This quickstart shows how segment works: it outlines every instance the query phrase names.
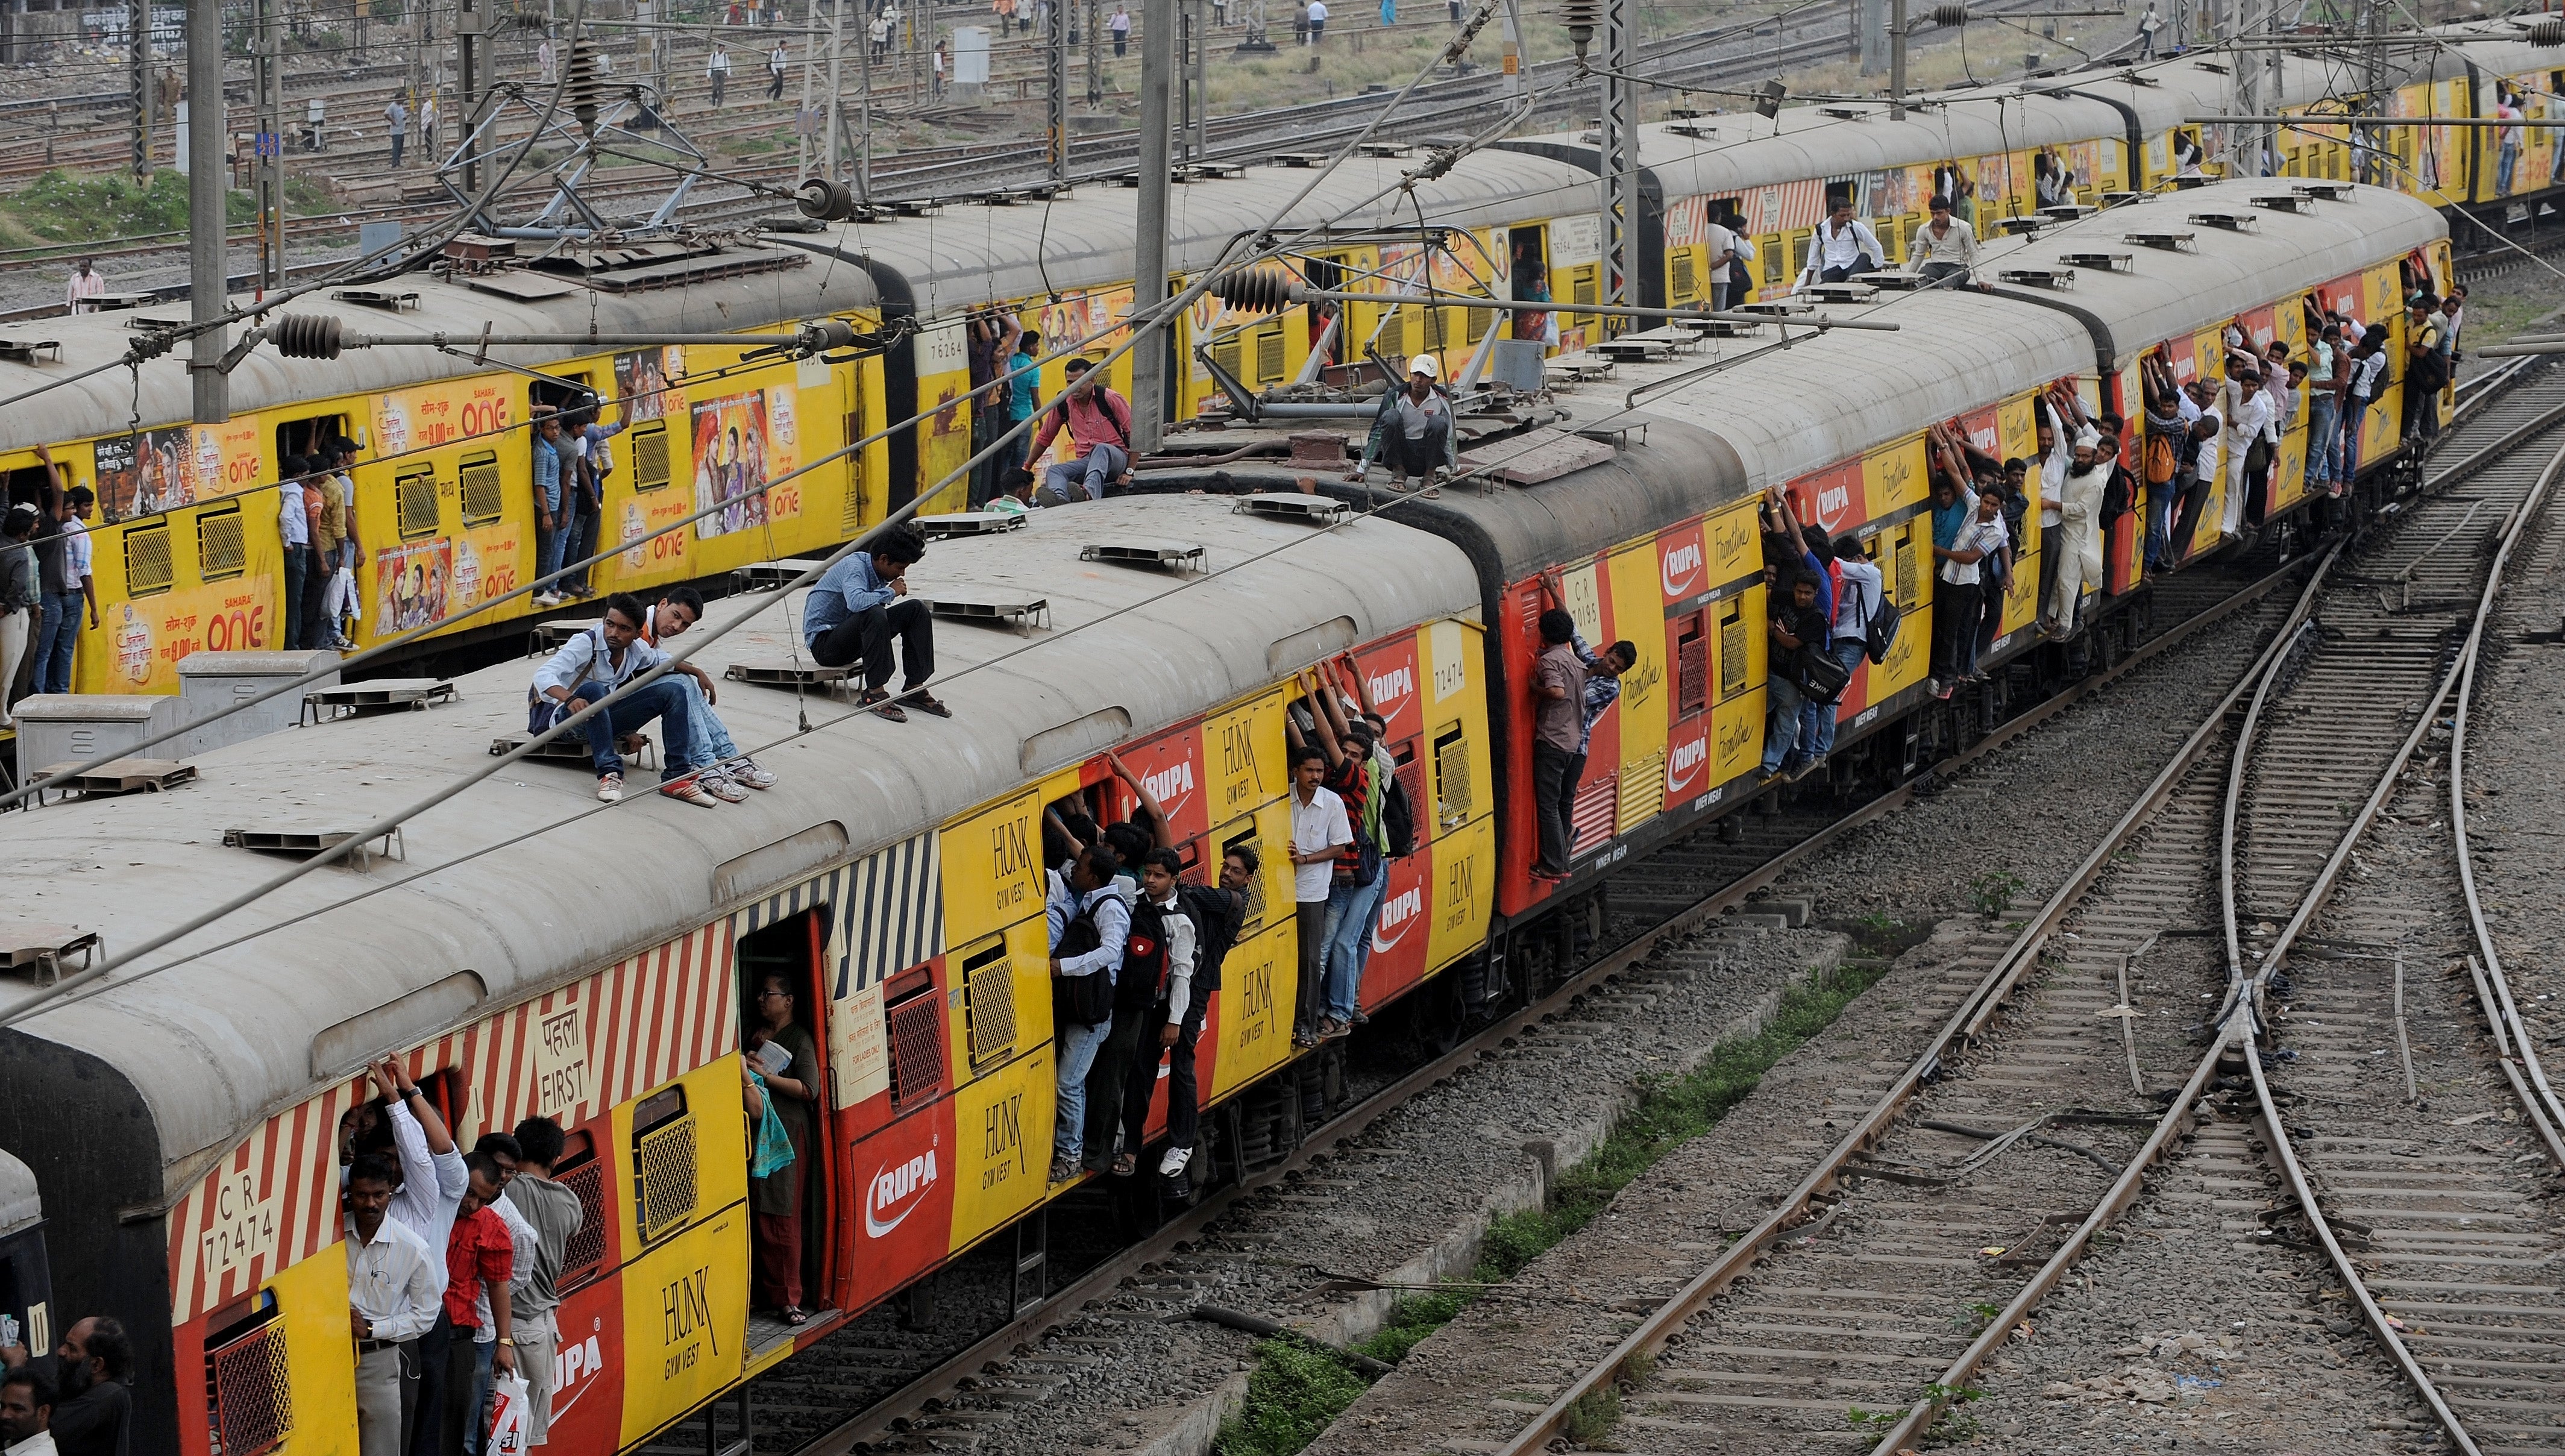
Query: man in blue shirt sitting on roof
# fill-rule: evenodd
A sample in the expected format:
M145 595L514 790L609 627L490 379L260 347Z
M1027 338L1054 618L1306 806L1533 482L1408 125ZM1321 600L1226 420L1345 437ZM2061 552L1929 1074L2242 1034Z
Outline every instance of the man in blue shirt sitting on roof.
M868 552L853 552L829 569L811 590L804 609L803 634L814 659L822 666L845 666L861 658L865 685L857 701L890 721L905 722L906 714L885 687L891 672L890 641L897 637L902 681L899 700L937 717L951 718L951 710L923 688L933 669L931 613L926 604L909 598L904 572L924 555L925 539L915 527L902 523L883 532Z
M545 732L563 718L617 691L670 656L641 639L646 610L636 597L618 593L609 599L600 621L569 638L534 676L529 732ZM690 763L689 711L684 693L672 676L663 676L616 699L607 709L582 724L598 778L598 799L608 803L620 801L623 787L623 764L617 744L654 718L660 721L665 739L661 794L698 807L717 808L721 802L704 791ZM684 665L678 671L700 671Z

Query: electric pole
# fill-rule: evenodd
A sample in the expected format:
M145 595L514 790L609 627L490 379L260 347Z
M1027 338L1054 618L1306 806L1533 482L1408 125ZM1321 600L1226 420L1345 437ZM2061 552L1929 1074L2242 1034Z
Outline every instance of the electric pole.
M254 84L258 118L254 125L254 191L260 217L260 294L283 286L283 163L281 74L281 40L277 0L256 0L254 48Z
M228 328L215 323L226 313L226 179L222 163L226 107L223 88L222 15L219 0L193 0L185 12L189 107L190 321L200 330L193 337L189 365L195 423L220 423L229 419L227 381L219 366L228 345Z
M1904 120L1906 116L1905 99L1907 81L1908 39L1907 0L1890 0L1889 37L1891 120Z
M1856 0L1858 9L1859 74L1865 77L1877 76L1888 67L1888 17L1886 0Z
M457 0L456 33L458 61L458 109L465 136L469 138L479 122L481 86L480 51L488 5L494 0ZM462 190L468 195L477 196L480 183L480 170L477 158L484 148L477 144L467 146Z
M814 152L815 121L813 106L818 31L818 0L810 0L806 13L804 72L797 116L798 151L795 177L797 182L813 175L811 165Z
M155 89L151 72L151 0L127 0L129 80L133 119L131 169L134 175L147 181L152 171L152 141L155 128Z
M1167 253L1170 207L1171 94L1178 82L1175 53L1177 0L1143 0L1141 61L1138 215L1133 316L1154 315L1168 297ZM1156 452L1161 446L1169 392L1167 370L1172 331L1142 340L1133 352L1131 445L1133 456Z
M1602 0L1607 71L1602 80L1601 145L1605 187L1606 267L1610 275L1607 302L1616 307L1631 307L1639 302L1637 288L1640 211L1636 150L1637 96L1632 74L1636 63L1636 39L1630 0ZM1625 331L1625 321L1606 319L1602 327L1611 335Z
M1068 121L1067 117L1067 55L1065 7L1075 0L1039 0L1047 20L1044 40L1047 117L1047 170L1051 181L1064 184L1067 180Z

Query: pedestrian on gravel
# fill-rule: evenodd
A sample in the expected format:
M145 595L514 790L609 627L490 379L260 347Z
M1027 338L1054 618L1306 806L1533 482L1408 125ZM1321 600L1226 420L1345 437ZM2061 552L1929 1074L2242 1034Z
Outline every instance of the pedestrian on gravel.
M387 124L391 166L396 169L401 165L404 147L408 133L410 114L399 95L394 94L382 113Z
M1324 0L1308 0L1305 13L1308 44L1314 47L1322 44L1324 26L1328 13Z
M94 259L84 258L78 262L67 291L67 304L70 312L77 315L98 312L96 301L106 293L106 279L94 269Z
M1108 23L1111 34L1115 58L1125 57L1132 22L1126 5L1117 0L1116 8Z
M717 111L724 105L724 92L728 76L731 70L731 63L724 44L716 42L707 64L707 74L710 85L710 104Z
M437 147L439 119L439 109L436 97L432 92L422 103L417 119L419 141L422 150L433 164Z
M781 100L789 67L789 55L786 43L779 40L767 58L767 68L771 79L766 98L772 102Z

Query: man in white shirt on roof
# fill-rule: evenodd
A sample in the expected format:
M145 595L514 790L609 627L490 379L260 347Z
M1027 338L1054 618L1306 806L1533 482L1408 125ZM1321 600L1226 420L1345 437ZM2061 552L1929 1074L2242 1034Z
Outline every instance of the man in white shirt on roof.
M640 639L647 610L630 593L618 593L608 599L602 620L568 639L534 676L529 732L547 732L555 723L623 688L636 677L666 661L670 655ZM664 739L661 794L698 807L718 808L721 801L704 791L691 762L690 713L685 693L670 674L618 697L606 712L596 714L582 724L598 778L597 798L610 804L621 799L624 765L618 746L654 718L661 722Z
M1797 284L1802 290L1812 282L1838 283L1885 267L1885 249L1868 225L1855 217L1853 203L1847 196L1833 199L1828 219L1817 227L1810 237L1806 264Z
M376 1154L358 1157L344 1180L347 1213L344 1227L351 1333L356 1354L355 1396L360 1456L399 1456L402 1435L403 1383L416 1375L404 1367L402 1344L423 1335L434 1325L442 1304L443 1277L439 1253L391 1212L397 1175L392 1166Z

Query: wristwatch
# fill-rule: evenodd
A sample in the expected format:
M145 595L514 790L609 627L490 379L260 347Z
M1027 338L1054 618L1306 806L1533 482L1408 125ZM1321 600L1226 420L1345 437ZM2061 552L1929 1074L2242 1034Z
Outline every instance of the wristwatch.
M517 1343L512 1337L506 1336L499 1336L496 1342L500 1345L508 1346L513 1348Z

